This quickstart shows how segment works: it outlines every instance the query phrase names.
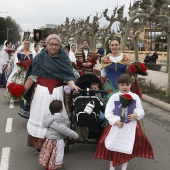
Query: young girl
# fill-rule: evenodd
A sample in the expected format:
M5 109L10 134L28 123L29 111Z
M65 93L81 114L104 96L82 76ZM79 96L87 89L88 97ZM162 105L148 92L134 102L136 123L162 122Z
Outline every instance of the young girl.
M95 156L97 158L108 160L110 161L110 170L115 170L116 166L122 165L121 170L126 170L129 160L135 157L142 157L146 158L153 159L153 151L150 143L145 135L142 130L138 121L144 117L144 111L141 102L140 98L134 93L130 92L131 84L132 84L131 79L127 74L122 74L118 79L118 85L119 91L111 96L106 106L105 116L108 121L109 122L104 131L98 144ZM124 102L120 101L122 98L122 96L131 96L131 103L125 107ZM123 107L125 111L124 115L121 115L122 109Z
M39 159L39 163L43 166L45 166L45 170L55 170L61 168L61 164L63 163L64 149L65 146L64 141L63 139L67 136L72 137L70 138L76 139L78 138L78 134L72 130L67 127L71 124L70 123L66 117L61 113L62 111L62 101L58 100L55 100L51 102L49 107L51 114L48 115L44 117L43 121L43 125L47 128L46 139L40 152Z

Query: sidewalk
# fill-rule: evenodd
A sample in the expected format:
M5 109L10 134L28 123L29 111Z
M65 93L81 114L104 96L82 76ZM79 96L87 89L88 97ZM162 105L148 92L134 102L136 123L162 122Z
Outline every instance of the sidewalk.
M152 83L158 84L159 87L161 87L161 86L165 88L166 90L168 83L168 73L158 71L148 70L147 69L148 75L149 76L138 76L144 78L149 81L150 79Z
M147 70L148 74L148 76L138 76L144 78L149 81L150 80L152 81L150 82L157 84L160 88L161 86L164 87L166 90L168 83L168 73L161 72L159 71ZM142 100L146 101L147 102L155 105L163 109L165 109L169 111L170 111L170 104L166 103L154 98L147 95L143 94ZM98 63L97 63L94 69L100 70L101 69L101 65Z

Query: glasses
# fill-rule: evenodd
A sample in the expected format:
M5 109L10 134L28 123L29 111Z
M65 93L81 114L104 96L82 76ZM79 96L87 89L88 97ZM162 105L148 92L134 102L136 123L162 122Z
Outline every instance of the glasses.
M56 44L48 43L50 47L60 48L60 44Z

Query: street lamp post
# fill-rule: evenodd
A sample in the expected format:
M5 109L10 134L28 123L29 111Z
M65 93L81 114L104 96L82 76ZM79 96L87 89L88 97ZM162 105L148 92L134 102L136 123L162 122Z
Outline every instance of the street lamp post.
M7 40L8 42L9 30L11 30L14 28L8 28L7 26Z

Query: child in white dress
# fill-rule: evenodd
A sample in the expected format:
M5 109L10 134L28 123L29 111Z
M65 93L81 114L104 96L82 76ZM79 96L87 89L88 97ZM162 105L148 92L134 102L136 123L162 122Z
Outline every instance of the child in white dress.
M96 158L104 159L110 161L110 170L115 170L116 166L122 165L121 170L126 170L129 160L135 157L142 157L146 158L153 159L153 151L150 143L145 135L142 130L140 125L138 121L143 118L145 113L142 106L141 101L137 94L130 92L132 82L130 77L126 74L122 74L118 79L118 84L119 92L113 94L110 98L106 106L105 117L109 122L104 131L100 139L95 155ZM120 99L125 98L127 105ZM124 110L125 112L121 111Z

